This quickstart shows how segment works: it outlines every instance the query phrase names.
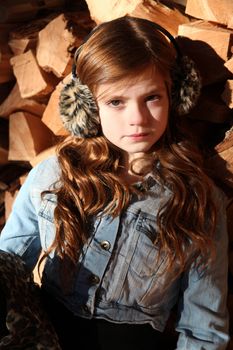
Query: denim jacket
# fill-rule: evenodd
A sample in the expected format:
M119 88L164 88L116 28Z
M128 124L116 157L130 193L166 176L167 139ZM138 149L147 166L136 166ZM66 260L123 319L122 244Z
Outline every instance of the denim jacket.
M222 350L226 348L229 339L228 334L228 313L226 308L227 288L227 237L225 203L225 199L221 192L216 187L215 196L218 202L217 245L217 257L204 274L193 267L172 281L172 271L163 273L167 263L167 256L162 254L158 260L158 248L153 243L156 233L156 214L160 206L170 195L170 189L161 187L154 179L150 178L148 191L142 197L132 200L126 210L118 217L113 219L108 216L99 217L90 224L90 238L83 248L77 267L74 282L70 289L66 292L61 288L58 270L59 260L52 252L46 262L43 274L42 285L50 293L63 303L75 314L87 318L101 318L111 322L139 324L150 323L155 330L163 331L170 313L174 305L178 305L176 329L179 333L177 345L177 350ZM50 188L59 180L60 169L56 157L53 156L37 165L31 170L14 203L12 211L0 236L0 249L20 255L32 271L42 250L46 251L55 237L54 212L57 197L53 194L47 194L41 199L41 192Z

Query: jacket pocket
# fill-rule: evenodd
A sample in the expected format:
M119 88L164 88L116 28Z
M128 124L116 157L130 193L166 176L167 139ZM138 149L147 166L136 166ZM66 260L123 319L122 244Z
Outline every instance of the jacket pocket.
M173 271L167 271L168 263L168 256L164 253L159 253L159 247L155 241L157 237L157 232L156 216L144 212L140 212L136 227L136 236L138 237L130 264L124 282L121 294L122 301L125 302L130 298L127 291L134 290L134 294L131 302L138 305L140 307L152 310L162 307L167 307L172 304L178 290L176 279L171 283Z
M159 254L159 248L158 244L154 244L157 237L157 231L156 216L143 212L141 212L139 216L136 228L138 232L138 238L134 253L131 261L130 268L140 277L151 277L159 273L164 265L167 259L164 254Z

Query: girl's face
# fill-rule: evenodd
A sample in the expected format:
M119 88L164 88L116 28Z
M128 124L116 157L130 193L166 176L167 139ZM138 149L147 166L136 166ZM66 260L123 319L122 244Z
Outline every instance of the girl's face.
M150 150L152 146L156 143L165 131L168 121L169 100L167 88L163 76L157 71L151 69L147 69L131 80L126 79L120 83L105 83L98 86L96 93L96 97L99 109L99 114L103 133L110 142L119 148L126 152L128 161L141 156Z

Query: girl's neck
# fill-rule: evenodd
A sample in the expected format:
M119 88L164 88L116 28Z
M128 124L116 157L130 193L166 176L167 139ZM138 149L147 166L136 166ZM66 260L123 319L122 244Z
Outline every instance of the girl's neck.
M151 172L151 167L152 163L151 162L152 158L147 158L140 157L134 159L130 162L125 163L127 164L123 167L120 173L120 177L121 176L123 181L130 185L143 180L144 176Z

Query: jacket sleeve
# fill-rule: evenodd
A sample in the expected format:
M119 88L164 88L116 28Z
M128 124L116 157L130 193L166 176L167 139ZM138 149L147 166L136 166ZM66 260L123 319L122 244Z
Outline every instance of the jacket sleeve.
M179 306L179 318L177 324L176 330L180 332L177 344L177 350L222 350L226 349L229 340L228 329L227 293L228 261L228 242L226 212L226 200L221 191L216 189L217 211L218 209L216 235L216 259L208 267L206 272L202 273L193 268L184 274L182 282L182 291Z
M14 253L20 256L24 261L29 269L31 270L35 267L41 251L41 245L38 218L38 212L41 201L41 194L42 190L48 189L48 184L52 177L54 169L54 161L46 160L34 167L29 173L24 183L21 187L13 204L12 210L4 227L0 235L0 249L10 253Z

